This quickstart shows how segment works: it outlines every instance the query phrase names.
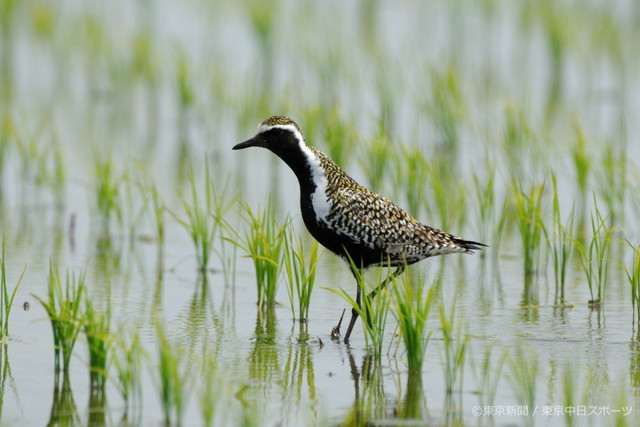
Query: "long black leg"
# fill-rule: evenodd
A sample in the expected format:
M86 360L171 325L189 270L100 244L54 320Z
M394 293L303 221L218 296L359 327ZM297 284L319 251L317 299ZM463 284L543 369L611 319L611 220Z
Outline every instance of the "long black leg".
M397 277L403 273L406 268L406 264L402 264L375 288L367 297L371 302L375 296ZM348 329L345 335L344 342L347 343L349 342L349 338L358 316L358 312L354 307L352 310L352 314ZM358 282L356 298L356 303L361 310L361 283ZM354 276L358 279L358 277L354 271Z
M344 342L348 343L350 336L356 321L358 317L358 312L356 308L352 308L352 312L351 317L347 331L345 335ZM361 302L361 285L362 284L358 283L356 297L356 303L359 309L362 307Z
M357 283L357 287L356 302L357 306L360 307L361 295L361 285L360 281L363 280L363 274L362 270L359 270L352 265L351 267L351 271ZM344 314L344 309L342 314L337 326L332 329L331 334L332 340L337 341L340 337L340 328ZM348 328L346 337L349 337L352 329L358 316L356 309L352 309L352 314Z

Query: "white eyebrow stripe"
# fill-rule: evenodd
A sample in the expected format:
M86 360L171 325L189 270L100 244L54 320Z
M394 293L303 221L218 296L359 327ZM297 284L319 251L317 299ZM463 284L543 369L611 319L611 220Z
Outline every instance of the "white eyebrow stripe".
M301 134L299 130L293 125L289 124L283 125L277 124L279 125L268 125L260 124L258 128L259 132L260 133L268 131L272 129L279 129L288 130L294 133L299 140L303 139Z

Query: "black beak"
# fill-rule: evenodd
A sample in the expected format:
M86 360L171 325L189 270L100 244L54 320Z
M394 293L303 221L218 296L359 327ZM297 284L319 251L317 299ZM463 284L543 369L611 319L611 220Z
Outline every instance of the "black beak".
M233 150L238 150L256 146L261 146L261 144L259 140L255 137L238 144L233 147Z

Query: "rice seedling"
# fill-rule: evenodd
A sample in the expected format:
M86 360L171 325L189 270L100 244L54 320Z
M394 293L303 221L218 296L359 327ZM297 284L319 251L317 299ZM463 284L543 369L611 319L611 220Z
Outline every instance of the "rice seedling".
M238 416L239 420L235 421L235 425L240 425L244 427L259 427L264 425L267 415L265 412L264 405L262 405L254 399L246 399L241 402L242 404ZM236 398L241 398L242 394L249 389L249 385L244 385L236 395Z
M53 400L50 413L49 420L47 425L54 426L64 426L81 425L82 423L74 397L68 373L63 373L62 381L59 381L56 375L53 392Z
M9 360L8 343L4 341L0 343L0 417L3 415L5 390L7 385L7 379L9 379L9 384L14 391L16 388L15 380L12 376L10 362Z
M493 351L496 346L489 344L484 350L482 359L480 361L479 365L476 365L475 358L471 358L472 365L474 374L476 378L476 383L481 387L477 394L478 396L479 405L483 407L490 407L495 405L495 398L507 358L509 354L508 350L503 350L498 357L496 362L494 362Z
M30 143L43 147L40 149L31 148L29 153L24 155L29 157L24 161L34 164L34 184L38 187L48 188L53 196L58 205L63 203L65 194L66 176L66 170L62 154L62 150L55 136L52 136L50 140L45 143L39 140L34 140Z
M242 206L245 220L248 224L249 230L233 239L227 239L245 252L247 257L252 259L254 266L258 296L258 304L259 308L275 303L279 276L284 256L286 231L289 221L282 225L277 223L270 203L269 208L254 214L247 204Z
M282 373L283 382L282 391L282 398L284 409L288 411L297 408L304 408L305 402L307 396L311 411L305 418L315 424L317 420L317 411L313 410L316 404L314 400L319 390L316 389L315 380L314 362L315 348L309 341L309 336L307 330L306 325L300 325L300 332L295 341L296 345L290 345L288 349L286 358L283 364Z
M400 407L398 411L400 418L405 419L418 420L422 422L426 408L426 395L421 372L409 372L407 375L406 390L402 401L399 403Z
M336 107L325 107L321 105L316 108L307 109L304 113L304 121L307 135L315 135L314 140L325 144L329 155L337 164L344 168L349 167L348 163L350 159L348 148L353 146L356 141L357 134L355 128L351 124L355 120L343 118L340 109Z
M464 182L451 172L449 161L427 160L422 150L416 147L402 146L397 155L393 156L395 175L393 181L394 189L405 197L410 214L417 217L423 214L432 216L439 215L438 227L443 229L462 228L466 215L465 205L466 201ZM431 190L429 196L425 198L425 185Z
M511 386L519 405L526 407L529 414L533 413L536 403L536 392L537 388L536 383L538 376L539 365L536 352L529 348L525 349L521 344L516 350L514 356L510 360L511 376L509 377L511 381ZM526 417L527 423L533 425L533 417Z
M170 342L165 334L160 319L156 324L156 334L158 342L158 358L157 371L155 377L161 405L163 417L163 421L165 425L181 425L184 416L184 412L189 397L192 384L193 375L189 355L185 354L181 346L175 344Z
M359 373L355 372L355 362L350 359L351 369L351 374L355 381L360 381L361 391L357 397L358 399L355 403L356 409L359 413L356 415L359 419L357 425L362 425L378 419L384 418L386 409L388 404L388 398L385 394L384 373L381 358L378 356L369 354L364 356L361 369Z
M111 156L102 156L97 153L94 156L94 180L96 205L101 219L101 231L104 235L108 235L111 222L114 218L121 224L123 220L121 206L121 185L123 181L123 176L117 176L113 159Z
M504 232L508 224L508 220L515 216L513 204L512 204L509 196L505 195L502 202L502 206L498 212L497 217L498 219L494 227L492 227L493 230L491 244L493 250L490 252L494 255L493 260L497 267L498 256L500 252L500 248Z
M142 388L140 375L142 371L142 360L145 354L140 341L139 335L135 333L129 339L123 338L116 339L111 363L114 367L116 372L116 388L124 401L125 409L127 415L134 404L141 403L142 395ZM117 336L123 337L122 333Z
M539 262L539 252L543 228L542 200L543 196L544 184L539 186L531 185L527 193L522 187L522 183L518 181L512 175L512 193L513 197L512 202L515 209L515 219L521 238L523 251L524 265L524 272L525 278L531 277L537 270Z
M640 386L640 338L637 326L632 338L632 339L629 343L629 348L631 356L630 359L630 367L629 371L630 375L629 382L634 389L638 389Z
M263 64L262 87L268 88L272 87L275 68L273 51L274 47L273 39L274 19L278 13L279 8L260 1L253 0L246 3L247 10L253 30L260 44L260 52L262 56L261 64Z
M51 183L53 189L53 193L55 198L59 204L63 203L65 197L66 173L66 166L61 147L57 143L53 148L53 161Z
M479 222L477 229L480 241L489 241L488 231L493 224L495 213L495 203L496 199L495 190L495 166L487 159L485 170L488 172L484 181L478 174L474 172L472 183L474 189L475 201L478 211L477 217ZM492 246L497 246L494 242Z
M138 229L143 223L148 212L149 206L149 199L153 200L154 193L151 191L149 197L147 194L147 186L142 182L142 178L136 176L130 171L123 176L122 201L122 209L123 225L127 230L128 238L130 247L133 247L134 243L142 236L138 236Z
M82 328L83 318L81 307L83 295L85 291L84 274L77 275L67 272L64 287L63 287L57 267L50 263L48 283L48 300L46 301L36 295L33 296L45 309L51 323L54 343L55 365L56 372L61 370L65 373L69 373L70 360L78 335Z
M466 205L466 195L467 191L465 182L453 174L449 164L431 162L432 166L430 169L431 174L429 182L433 192L435 204L438 210L440 222L439 227L446 230L455 229L462 229L465 223L467 210Z
M158 73L157 54L154 49L153 41L150 32L150 22L142 22L143 28L132 36L131 45L131 58L129 66L132 80L139 80L143 82L147 82L152 87L156 81Z
M164 217L166 208L163 200L156 186L152 185L148 191L152 202L152 209L154 216L154 220L156 235L156 239L158 244L158 248L162 248L164 243L165 235L165 222Z
M388 175L389 169L389 164L395 153L392 150L396 144L392 143L392 139L385 129L381 121L379 121L379 126L378 135L371 139L365 148L365 153L360 158L360 164L368 182L368 187L374 191L383 191L382 183L384 183Z
M218 411L222 409L220 404L222 392L222 385L224 385L224 380L218 370L218 363L215 357L208 356L201 364L201 372L200 370L201 381L199 381L200 386L198 395L199 399L199 404L204 426L210 426L214 425Z
M571 151L573 163L575 169L577 185L581 202L583 206L587 196L587 191L589 187L589 177L592 165L592 160L586 148L586 139L582 128L577 121L574 126L576 137L575 144L572 148Z
M382 348L386 323L390 305L390 298L388 294L388 288L385 288L376 295L371 293L366 285L365 277L358 268L352 268L357 284L360 288L363 296L361 302L352 298L347 291L343 289L337 290L329 288L324 288L339 295L347 301L363 320L363 324L367 346L371 348L374 357L380 357L382 353ZM382 276L380 273L376 278L382 280ZM353 259L349 261L353 264ZM381 270L387 272L385 268Z
M14 54L16 42L15 43L14 29L18 20L17 18L21 9L19 2L14 0L7 0L2 2L3 13L0 16L0 34L2 34L0 41L2 48L0 55L0 98L3 103L10 104L13 99L13 95L16 90L13 80L13 75L12 58Z
M66 181L66 176L64 162L60 145L52 131L47 139L44 132L47 125L41 125L34 134L23 135L14 129L12 135L15 140L16 153L20 162L21 185L30 185L37 189L49 189L57 202L60 205L64 199L64 192Z
M550 79L546 102L545 117L548 122L557 116L556 112L561 106L563 97L566 57L571 50L575 29L575 22L567 23L562 17L568 12L564 6L552 1L544 1L535 5L527 3L523 9L523 22L530 27L541 27L546 42L550 67Z
M459 136L458 135L461 119L463 115L463 108L464 104L459 85L460 76L458 75L458 71L454 64L450 63L443 71L434 70L430 73L431 103L426 106L426 111L432 118L434 124L440 135L440 143L441 153L445 154L445 157L451 161L455 161L458 145Z
M633 321L635 329L639 329L640 323L640 248L627 240L626 242L628 247L632 249L632 260L630 269L623 265L622 267L630 284L631 295L631 299L633 310Z
M454 331L454 322L456 319L456 309L454 300L451 307L449 316L445 311L444 302L441 301L439 311L444 348L445 376L446 393L450 394L455 390L456 386L461 389L463 380L466 352L469 341L469 334L463 334L459 325Z
M106 277L110 277L119 272L122 272L123 264L127 260L124 256L124 241L119 239L113 239L111 236L103 235L98 237L95 243L95 249L96 253L93 262L95 269Z
M627 171L628 167L628 156L625 147L616 148L610 143L606 145L602 162L602 168L599 184L600 189L599 194L602 198L607 208L607 218L611 227L620 225L624 220L625 205L629 182Z
M177 88L179 104L182 112L183 111L187 110L193 105L195 97L191 82L193 80L190 75L189 63L186 59L184 53L181 52L177 61L177 70L176 74L177 82Z
M553 236L549 236L547 228L543 226L544 232L550 247L554 270L555 288L555 294L560 304L565 304L565 286L567 269L573 246L574 241L572 236L574 212L573 208L568 218L567 223L563 225L561 215L559 197L557 187L556 175L552 173L553 203Z
M2 245L2 252L0 255L0 333L0 345L7 342L9 331L9 319L15 296L26 271L26 264L12 291L10 293L7 282L5 250L5 242L3 238Z
M107 425L107 414L108 416L107 397L104 388L91 388L89 396L88 407L89 414L87 420L87 425L97 426L98 425Z
M508 104L505 113L505 122L502 141L510 170L511 177L524 176L523 166L528 163L521 161L526 157L528 148L536 145L531 143L534 138L533 131L528 123L524 114L518 107L512 104Z
M385 135L392 135L396 134L398 104L395 101L395 87L390 86L387 82L392 78L393 74L392 68L382 61L377 57L373 60L378 64L377 71L374 79L375 89L377 97L377 113L378 125Z
M84 316L82 324L83 330L87 340L89 355L89 366L90 386L92 390L103 390L108 376L108 370L107 363L109 359L109 353L112 346L111 323L111 312L109 306L104 312L98 312L94 307L90 299L85 295L85 303Z
M196 250L196 254L198 265L200 272L204 273L207 269L214 246L214 242L222 222L223 215L228 207L224 202L224 197L220 197L216 194L210 174L208 164L205 163L205 173L204 200L201 200L201 196L195 181L195 172L191 169L190 180L190 184L191 202L182 197L183 207L188 218L185 221L172 212L172 215L181 226L189 232L193 244Z
M599 310L604 302L609 266L612 237L614 227L607 226L607 219L602 216L598 207L597 202L594 197L595 212L591 214L591 229L592 235L588 247L580 241L576 241L576 247L580 255L581 264L587 280L591 298L589 302L589 307Z
M140 87L146 99L146 132L144 138L146 142L145 149L150 150L149 155L153 149L159 130L157 124L159 121L161 92L158 88L160 78L159 78L161 67L159 58L157 45L153 43L152 37L153 31L152 27L153 15L153 10L147 9L142 27L138 30L137 34L133 35L131 43L130 62L128 69L131 76L131 83Z
M317 264L320 258L317 241L313 241L307 262L304 254L305 249L299 237L297 247L295 244L292 231L285 232L284 264L287 277L287 287L293 319L302 323L308 321L309 308L310 304L311 296L314 287ZM296 315L296 299L298 311Z
M276 345L277 330L276 305L267 305L265 308L256 310L256 319L254 333L254 343L248 359L249 371L249 378L262 382L267 383L271 381L276 377L280 378L280 366L281 366L279 349Z
M392 295L393 313L399 325L399 331L405 347L409 372L421 372L428 341L432 332L427 332L426 323L433 299L438 293L435 286L430 288L425 296L423 283L418 283L407 273L400 283L392 283Z
M182 336L186 341L185 347L190 354L194 351L197 344L202 338L207 336L211 322L216 322L216 316L211 298L211 289L209 288L206 275L198 275L195 288L187 309L185 313L185 326L182 332Z
M225 280L225 286L228 288L233 287L236 282L237 260L237 252L238 246L224 238L219 241L219 248L214 249L220 261L223 276ZM228 229L228 226L224 227Z
M429 203L425 203L424 191L425 185L429 182L431 166L419 148L403 145L397 156L392 157L395 162L394 190L403 195L407 202L408 211L413 215L417 217L423 214L431 214Z
M576 396L576 391L580 389L578 380L581 376L577 373L573 364L567 364L564 369L562 386L563 394L563 405L567 408L575 407L578 403L579 396ZM565 413L565 419L566 425L571 426L575 425L575 417L569 413Z
M630 417L636 408L634 408L634 404L637 400L633 397L634 393L622 379L616 382L618 385L612 393L613 395L610 399L614 402L611 406L610 411L607 412L613 419L613 424L620 427L627 426L632 426L637 424L638 420L637 415L634 419Z
M96 425L106 425L106 412L107 396L105 390L105 386L106 382L109 377L107 364L109 360L108 356L112 345L112 338L110 330L111 316L110 306L104 311L100 312L96 310L85 291L85 308L82 323L83 330L86 337L89 355L89 374L90 382L89 405L90 410L89 419L89 424Z
M6 164L7 155L9 152L10 142L15 133L15 128L12 117L5 113L0 119L0 178L3 177ZM3 185L0 185L0 202L3 202L3 194L4 190ZM3 184L5 181L3 178L2 180Z

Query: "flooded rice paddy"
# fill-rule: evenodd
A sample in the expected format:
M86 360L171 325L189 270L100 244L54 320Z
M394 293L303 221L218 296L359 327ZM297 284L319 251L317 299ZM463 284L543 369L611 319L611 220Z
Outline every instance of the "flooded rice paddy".
M486 1L235 2L223 0L82 2L0 0L0 231L3 241L0 322L0 425L637 425L640 419L640 255L640 221L639 36L640 8L634 1ZM373 329L358 323L349 345L331 340L331 332L357 288L347 265L325 250L314 263L313 244L299 216L297 180L286 166L266 150L231 151L233 145L252 136L263 118L280 113L296 119L309 143L325 152L364 185L393 200L423 222L489 245L482 253L431 258L413 266L372 302ZM372 268L365 277L372 287L388 272ZM313 283L305 322L303 291Z

